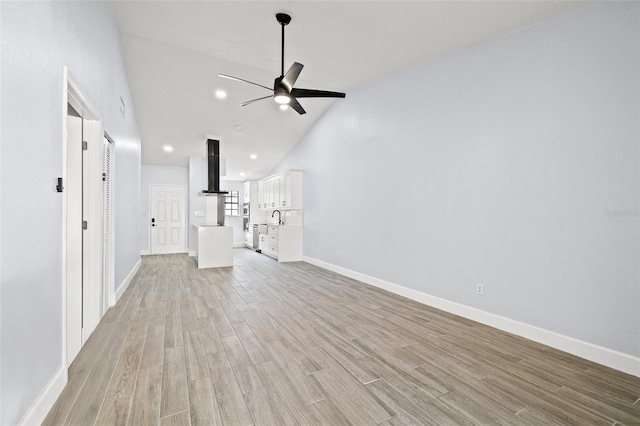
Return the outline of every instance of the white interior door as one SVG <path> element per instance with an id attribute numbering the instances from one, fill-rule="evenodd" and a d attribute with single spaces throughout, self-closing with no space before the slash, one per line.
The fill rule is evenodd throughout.
<path id="1" fill-rule="evenodd" d="M 162 185 L 150 185 L 150 235 L 151 245 L 150 250 L 151 254 L 183 253 L 186 252 L 186 189 L 184 186 Z"/>
<path id="2" fill-rule="evenodd" d="M 82 181 L 83 193 L 83 247 L 82 326 L 82 342 L 85 343 L 99 322 L 102 316 L 103 276 L 103 247 L 102 243 L 103 219 L 101 212 L 102 192 L 102 134 L 101 123 L 94 120 L 88 120 L 83 115 L 83 141 L 87 143 L 82 152 L 83 158 L 83 177 Z"/>
<path id="3" fill-rule="evenodd" d="M 65 336 L 64 348 L 67 367 L 71 364 L 103 316 L 102 235 L 101 197 L 102 193 L 101 166 L 102 158 L 101 154 L 102 126 L 100 119 L 67 75 L 67 115 L 64 125 L 66 136 L 64 141 L 65 165 L 64 191 L 65 195 L 65 240 L 64 244 L 65 268 Z"/>
<path id="4" fill-rule="evenodd" d="M 66 197 L 66 230 L 67 238 L 66 265 L 66 321 L 67 335 L 66 339 L 67 365 L 71 364 L 82 347 L 82 295 L 83 273 L 82 261 L 83 257 L 82 246 L 83 233 L 82 226 L 83 215 L 82 190 L 82 119 L 77 112 L 69 106 L 69 113 L 67 119 L 67 177 L 65 185 Z"/>

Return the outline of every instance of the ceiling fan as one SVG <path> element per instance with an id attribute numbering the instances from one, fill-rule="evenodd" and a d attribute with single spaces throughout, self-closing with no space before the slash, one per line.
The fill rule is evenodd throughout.
<path id="1" fill-rule="evenodd" d="M 306 112 L 296 98 L 345 98 L 345 93 L 310 89 L 294 88 L 293 86 L 303 68 L 302 63 L 294 62 L 285 74 L 284 71 L 284 48 L 285 26 L 289 24 L 291 20 L 290 14 L 282 13 L 277 13 L 276 18 L 282 28 L 282 44 L 281 67 L 281 75 L 275 79 L 273 88 L 268 87 L 260 84 L 229 75 L 217 74 L 220 77 L 252 84 L 264 88 L 273 92 L 272 95 L 267 96 L 247 101 L 240 105 L 245 106 L 260 100 L 267 99 L 273 97 L 276 102 L 282 105 L 288 105 L 300 114 L 305 114 Z"/>

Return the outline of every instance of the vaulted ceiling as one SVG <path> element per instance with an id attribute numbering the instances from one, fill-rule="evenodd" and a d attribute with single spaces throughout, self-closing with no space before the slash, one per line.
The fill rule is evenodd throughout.
<path id="1" fill-rule="evenodd" d="M 189 156 L 205 156 L 207 137 L 215 136 L 221 140 L 221 156 L 226 159 L 227 179 L 236 180 L 257 179 L 265 176 L 300 139 L 333 102 L 349 102 L 349 91 L 406 67 L 541 21 L 587 3 L 583 1 L 475 1 L 109 1 L 120 30 L 126 65 L 142 140 L 142 160 L 144 164 L 186 166 Z M 346 100 L 300 99 L 308 114 L 299 115 L 293 110 L 282 111 L 271 98 L 241 108 L 241 102 L 270 94 L 266 89 L 217 77 L 218 73 L 229 74 L 269 86 L 280 73 L 280 46 L 281 28 L 274 17 L 279 11 L 292 15 L 292 22 L 286 27 L 285 70 L 296 60 L 305 66 L 295 86 L 347 92 Z M 215 92 L 221 89 L 227 93 L 226 99 L 217 99 Z M 162 150 L 166 144 L 175 150 L 169 153 Z"/>

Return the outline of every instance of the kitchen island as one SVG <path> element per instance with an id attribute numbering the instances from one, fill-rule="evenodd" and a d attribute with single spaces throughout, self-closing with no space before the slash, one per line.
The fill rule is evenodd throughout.
<path id="1" fill-rule="evenodd" d="M 193 225 L 196 229 L 196 245 L 197 249 L 196 258 L 198 269 L 233 266 L 233 228 L 229 226 L 209 225 Z"/>

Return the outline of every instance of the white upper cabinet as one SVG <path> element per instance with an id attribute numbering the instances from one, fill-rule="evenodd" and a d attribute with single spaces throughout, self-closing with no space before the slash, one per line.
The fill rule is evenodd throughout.
<path id="1" fill-rule="evenodd" d="M 250 203 L 251 199 L 250 195 L 251 189 L 251 182 L 246 180 L 243 184 L 243 200 L 245 204 Z M 258 200 L 253 200 L 256 201 Z"/>
<path id="2" fill-rule="evenodd" d="M 302 171 L 291 170 L 276 175 L 270 176 L 260 181 L 258 189 L 260 201 L 259 208 L 266 210 L 282 209 L 287 210 L 301 210 L 303 205 L 302 200 Z"/>
<path id="3" fill-rule="evenodd" d="M 259 190 L 259 183 L 255 181 L 244 181 L 244 208 L 246 209 L 248 203 L 249 207 L 248 211 L 244 212 L 249 214 L 249 224 L 262 223 L 266 220 L 265 212 L 263 210 L 261 196 Z"/>
<path id="4" fill-rule="evenodd" d="M 265 209 L 266 207 L 265 194 L 266 196 L 266 186 L 264 181 L 259 181 L 258 184 L 258 205 L 259 209 Z"/>

